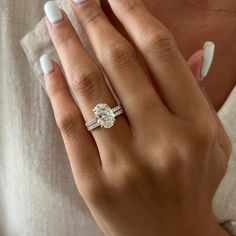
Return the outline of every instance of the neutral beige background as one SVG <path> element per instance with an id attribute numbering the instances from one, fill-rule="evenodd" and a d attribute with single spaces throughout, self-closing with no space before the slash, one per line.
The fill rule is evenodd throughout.
<path id="1" fill-rule="evenodd" d="M 43 77 L 39 66 L 38 57 L 45 52 L 56 58 L 56 53 L 50 41 L 44 22 L 38 23 L 44 15 L 43 10 L 43 4 L 47 1 L 25 0 L 0 0 L 0 125 L 0 206 L 2 219 L 0 221 L 6 232 L 0 235 L 13 236 L 96 236 L 103 235 L 96 225 L 83 201 L 77 192 L 70 169 L 62 139 L 55 122 L 49 100 L 45 91 Z M 219 113 L 220 117 L 234 144 L 233 152 L 226 175 L 219 188 L 214 199 L 214 210 L 219 223 L 223 224 L 232 234 L 236 235 L 236 126 L 235 122 L 236 114 L 236 87 Z M 87 40 L 74 18 L 72 13 L 65 0 L 57 1 L 67 11 L 87 49 L 92 53 Z"/>

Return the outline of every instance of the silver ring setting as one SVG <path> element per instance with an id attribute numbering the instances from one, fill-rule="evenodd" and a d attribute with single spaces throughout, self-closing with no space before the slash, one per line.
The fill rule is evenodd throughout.
<path id="1" fill-rule="evenodd" d="M 110 108 L 107 104 L 103 103 L 100 103 L 96 105 L 93 110 L 94 114 L 94 119 L 85 123 L 86 126 L 89 131 L 90 131 L 98 127 L 107 128 L 111 128 L 115 123 L 117 115 L 118 116 L 124 113 L 124 110 L 122 106 L 120 105 L 117 106 L 113 108 Z"/>

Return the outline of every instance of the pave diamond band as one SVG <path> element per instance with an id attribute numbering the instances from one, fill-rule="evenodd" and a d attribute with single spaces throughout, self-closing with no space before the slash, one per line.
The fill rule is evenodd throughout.
<path id="1" fill-rule="evenodd" d="M 108 104 L 100 103 L 96 105 L 93 110 L 94 114 L 94 119 L 85 123 L 86 126 L 89 131 L 90 131 L 98 127 L 109 128 L 111 128 L 114 124 L 116 119 L 115 118 L 120 115 L 124 113 L 124 110 L 122 106 L 120 105 L 117 106 L 113 108 L 111 108 L 107 105 Z"/>

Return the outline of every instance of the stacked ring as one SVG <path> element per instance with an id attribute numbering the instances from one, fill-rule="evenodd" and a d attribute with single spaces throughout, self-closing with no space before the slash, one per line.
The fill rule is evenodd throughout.
<path id="1" fill-rule="evenodd" d="M 94 119 L 85 123 L 86 126 L 89 131 L 90 131 L 98 127 L 109 128 L 111 128 L 114 124 L 116 119 L 115 118 L 120 115 L 124 113 L 124 110 L 122 106 L 120 105 L 117 106 L 113 108 L 110 108 L 107 104 L 103 103 L 100 103 L 96 105 L 93 110 L 94 114 Z"/>

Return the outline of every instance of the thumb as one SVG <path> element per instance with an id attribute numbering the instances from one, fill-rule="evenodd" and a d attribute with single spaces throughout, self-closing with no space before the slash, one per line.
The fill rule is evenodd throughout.
<path id="1" fill-rule="evenodd" d="M 207 75 L 209 71 L 213 60 L 215 48 L 215 46 L 213 42 L 207 41 L 204 45 L 202 50 L 200 50 L 195 53 L 191 56 L 187 62 L 188 65 L 196 79 L 199 82 L 203 81 L 204 79 Z"/>

